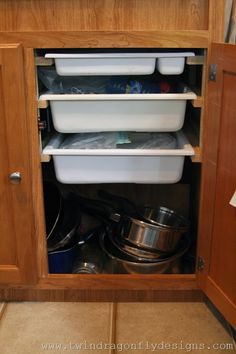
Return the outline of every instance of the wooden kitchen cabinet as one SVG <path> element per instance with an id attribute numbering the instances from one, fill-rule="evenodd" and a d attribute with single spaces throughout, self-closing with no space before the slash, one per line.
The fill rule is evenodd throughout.
<path id="1" fill-rule="evenodd" d="M 0 108 L 3 124 L 1 132 L 1 166 L 4 158 L 4 167 L 0 174 L 1 178 L 1 196 L 7 200 L 1 206 L 1 227 L 0 247 L 1 300 L 130 301 L 201 301 L 204 292 L 209 296 L 230 322 L 235 325 L 236 312 L 235 303 L 235 262 L 234 258 L 235 234 L 227 227 L 228 213 L 232 219 L 232 229 L 235 228 L 234 209 L 228 206 L 228 200 L 233 191 L 232 181 L 235 176 L 233 164 L 235 150 L 229 151 L 225 149 L 223 141 L 232 142 L 230 135 L 235 129 L 233 118 L 229 129 L 222 123 L 228 115 L 227 110 L 220 119 L 219 108 L 214 106 L 213 81 L 208 85 L 208 66 L 211 62 L 211 44 L 215 41 L 221 41 L 223 34 L 223 24 L 224 0 L 196 0 L 188 1 L 164 0 L 128 1 L 124 0 L 98 1 L 85 0 L 35 1 L 0 1 L 0 42 L 4 48 L 8 46 L 4 60 L 14 72 L 15 93 L 8 88 L 2 73 L 0 77 L 1 101 L 8 103 L 7 108 Z M 192 106 L 200 110 L 199 136 L 193 142 L 196 154 L 195 162 L 202 176 L 198 217 L 199 222 L 198 243 L 198 267 L 196 274 L 124 275 L 103 274 L 99 275 L 48 274 L 44 219 L 40 145 L 38 130 L 38 113 L 37 90 L 35 70 L 35 53 L 46 48 L 50 49 L 75 48 L 137 48 L 147 49 L 166 48 L 181 48 L 201 51 L 200 62 L 193 65 L 203 65 L 201 94 Z M 9 174 L 19 170 L 22 174 L 22 182 L 18 185 L 10 185 L 8 178 Z M 224 268 L 220 267 L 218 262 L 220 250 L 228 260 Z M 230 233 L 227 242 L 223 242 L 219 234 L 220 229 Z M 222 100 L 223 106 L 228 106 L 234 99 L 228 100 L 229 90 Z M 224 79 L 224 84 L 234 85 L 234 77 Z M 216 101 L 220 102 L 220 88 L 217 88 Z M 226 153 L 228 164 L 221 164 Z M 16 60 L 11 58 L 12 50 L 16 52 Z M 222 215 L 222 224 L 218 226 L 219 215 Z M 24 223 L 19 232 L 18 223 Z M 226 185 L 227 189 L 222 189 L 220 185 Z M 7 81 L 11 83 L 12 75 Z M 209 96 L 210 104 L 206 104 Z M 20 47 L 14 43 L 21 43 Z M 228 172 L 224 176 L 225 168 Z M 224 209 L 224 202 L 228 207 Z M 227 274 L 224 278 L 224 269 Z M 33 284 L 37 278 L 37 284 Z"/>
<path id="2" fill-rule="evenodd" d="M 36 270 L 35 249 L 33 239 L 33 229 L 32 208 L 31 181 L 28 152 L 29 150 L 28 131 L 26 123 L 26 112 L 23 57 L 23 48 L 18 44 L 0 45 L 0 116 L 1 122 L 0 137 L 0 236 L 0 283 L 19 283 L 32 284 L 36 279 Z"/>
<path id="3" fill-rule="evenodd" d="M 199 247 L 198 254 L 201 256 L 204 263 L 203 268 L 198 274 L 199 285 L 209 297 L 217 306 L 231 321 L 236 327 L 236 260 L 235 256 L 236 250 L 236 207 L 230 204 L 231 199 L 235 192 L 236 170 L 235 166 L 236 160 L 236 147 L 235 143 L 236 127 L 235 113 L 236 107 L 235 92 L 236 94 L 236 48 L 234 45 L 212 44 L 211 63 L 215 65 L 216 77 L 208 82 L 208 118 L 205 125 L 205 131 L 204 135 L 205 143 L 205 151 L 203 164 L 202 183 L 202 211 L 199 224 Z"/>

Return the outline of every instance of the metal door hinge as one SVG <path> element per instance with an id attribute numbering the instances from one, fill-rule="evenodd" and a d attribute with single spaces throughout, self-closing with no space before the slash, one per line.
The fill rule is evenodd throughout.
<path id="1" fill-rule="evenodd" d="M 217 69 L 217 65 L 215 64 L 210 64 L 209 73 L 209 81 L 216 81 Z"/>
<path id="2" fill-rule="evenodd" d="M 198 271 L 202 271 L 205 267 L 205 261 L 202 257 L 198 257 L 197 260 L 197 269 Z"/>
<path id="3" fill-rule="evenodd" d="M 41 131 L 45 130 L 47 128 L 47 124 L 46 121 L 42 121 L 38 120 L 38 130 Z"/>

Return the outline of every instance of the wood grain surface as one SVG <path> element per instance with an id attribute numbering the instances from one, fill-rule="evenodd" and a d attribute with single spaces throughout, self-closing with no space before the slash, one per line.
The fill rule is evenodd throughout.
<path id="1" fill-rule="evenodd" d="M 200 48 L 210 50 L 211 41 L 220 41 L 223 35 L 223 20 L 224 0 L 67 0 L 0 0 L 0 42 L 3 48 L 10 47 L 16 50 L 16 58 L 9 54 L 1 63 L 17 64 L 15 78 L 9 77 L 7 90 L 9 111 L 7 115 L 1 110 L 1 116 L 5 115 L 4 120 L 14 132 L 11 137 L 16 137 L 15 145 L 7 152 L 3 149 L 3 158 L 11 153 L 13 158 L 18 158 L 18 164 L 10 166 L 24 169 L 24 193 L 13 193 L 16 203 L 13 209 L 15 215 L 8 218 L 11 238 L 6 240 L 6 236 L 1 237 L 4 251 L 7 244 L 7 252 L 0 251 L 2 280 L 8 284 L 0 290 L 0 299 L 4 300 L 91 301 L 190 301 L 202 299 L 202 293 L 199 289 L 194 275 L 127 276 L 101 275 L 97 277 L 77 277 L 73 275 L 57 276 L 47 275 L 47 260 L 42 193 L 42 183 L 39 144 L 37 125 L 37 99 L 33 48 Z M 211 231 L 214 212 L 214 196 L 216 165 L 216 155 L 218 125 L 217 120 L 207 115 L 205 93 L 202 89 L 202 99 L 201 132 L 206 142 L 210 135 L 211 146 L 204 145 L 203 158 L 203 170 L 204 174 L 201 195 L 202 204 L 199 225 L 201 237 L 199 243 L 199 248 L 206 260 L 206 271 L 210 270 L 210 259 Z M 21 217 L 16 213 L 20 210 L 26 212 L 21 219 L 23 236 L 15 238 L 13 223 Z M 1 143 L 7 143 L 9 128 L 4 126 Z M 16 81 L 21 83 L 16 93 L 11 88 Z M 200 275 L 200 285 L 206 290 L 204 275 Z M 1 100 L 6 86 L 1 78 Z M 24 287 L 13 284 L 23 280 L 28 283 Z M 204 68 L 203 86 L 207 78 L 208 70 Z M 32 280 L 36 281 L 36 274 L 39 278 L 37 285 L 31 287 Z M 11 274 L 7 271 L 8 263 L 12 264 Z M 24 52 L 14 43 L 21 43 Z M 6 188 L 6 177 L 3 177 L 3 184 Z M 8 168 L 6 157 L 4 170 Z M 19 268 L 28 272 L 18 272 Z M 14 241 L 18 244 L 14 250 Z M 202 156 L 200 149 L 199 161 Z M 15 124 L 20 120 L 20 126 Z"/>
<path id="2" fill-rule="evenodd" d="M 31 187 L 30 162 L 28 157 L 29 145 L 26 122 L 25 92 L 24 81 L 23 50 L 20 45 L 2 45 L 0 48 L 0 117 L 1 121 L 0 138 L 0 243 L 0 283 L 8 283 L 12 282 L 21 283 L 33 283 L 36 277 L 34 244 L 33 241 L 33 229 L 32 218 L 33 216 Z M 19 184 L 12 184 L 8 176 L 14 172 L 20 172 L 22 179 Z"/>
<path id="3" fill-rule="evenodd" d="M 0 31 L 18 31 L 22 32 L 35 31 L 128 31 L 132 30 L 139 31 L 145 30 L 149 31 L 162 30 L 204 30 L 208 28 L 208 0 L 202 0 L 127 0 L 49 0 L 26 0 L 16 1 L 0 0 Z"/>
<path id="4" fill-rule="evenodd" d="M 236 109 L 236 101 L 235 97 L 236 87 L 236 51 L 234 45 L 223 45 L 218 44 L 213 46 L 211 61 L 217 65 L 217 74 L 216 81 L 210 81 L 208 91 L 208 116 L 205 122 L 204 129 L 204 153 L 203 167 L 201 212 L 199 226 L 200 231 L 199 236 L 199 255 L 205 259 L 205 267 L 203 271 L 198 274 L 199 284 L 210 298 L 218 307 L 230 322 L 235 324 L 236 312 L 236 262 L 235 258 L 236 248 L 236 209 L 228 203 L 236 189 L 236 171 L 235 167 L 236 159 L 236 147 L 235 143 L 236 127 L 235 113 Z"/>

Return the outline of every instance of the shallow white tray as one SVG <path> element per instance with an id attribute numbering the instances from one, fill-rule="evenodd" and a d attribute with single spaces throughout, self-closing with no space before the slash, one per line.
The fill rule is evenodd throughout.
<path id="1" fill-rule="evenodd" d="M 178 52 L 164 53 L 102 53 L 80 54 L 69 54 L 49 53 L 44 56 L 47 58 L 54 58 L 57 73 L 64 76 L 87 75 L 145 75 L 152 74 L 155 70 L 156 66 L 160 73 L 167 75 L 175 75 L 183 73 L 185 62 L 185 57 L 194 56 L 194 52 Z"/>
<path id="2" fill-rule="evenodd" d="M 130 131 L 163 132 L 167 131 L 171 132 L 180 130 L 183 126 L 187 100 L 196 99 L 197 96 L 192 92 L 187 93 L 173 94 L 83 94 L 79 95 L 57 94 L 44 94 L 39 97 L 39 100 L 49 100 L 51 109 L 53 122 L 55 129 L 59 132 L 65 133 L 111 131 Z"/>
<path id="3" fill-rule="evenodd" d="M 184 161 L 185 156 L 190 156 L 194 155 L 194 150 L 182 132 L 175 133 L 177 139 L 178 149 L 118 149 L 59 149 L 64 137 L 62 134 L 56 134 L 44 149 L 43 154 L 53 156 L 56 177 L 60 182 L 69 184 L 74 183 L 83 184 L 98 183 L 176 183 L 181 179 Z"/>

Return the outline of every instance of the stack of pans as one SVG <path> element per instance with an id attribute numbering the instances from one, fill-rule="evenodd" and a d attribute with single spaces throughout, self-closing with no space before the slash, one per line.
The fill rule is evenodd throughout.
<path id="1" fill-rule="evenodd" d="M 79 248 L 96 235 L 101 226 L 101 222 L 95 216 L 83 211 L 75 198 L 71 196 L 65 198 L 61 193 L 59 186 L 49 181 L 44 181 L 44 200 L 46 215 L 47 251 L 48 249 L 48 261 L 49 273 L 71 273 L 73 268 L 74 261 L 79 253 Z"/>
<path id="2" fill-rule="evenodd" d="M 151 208 L 153 207 L 146 207 L 134 216 L 134 211 L 132 216 L 123 213 L 117 222 L 117 211 L 115 214 L 115 218 L 111 217 L 115 222 L 111 223 L 103 233 L 100 238 L 101 247 L 106 255 L 108 272 L 115 273 L 151 274 L 156 273 L 181 273 L 181 258 L 188 250 L 190 243 L 188 235 L 189 225 L 189 221 L 175 212 L 165 207 Z"/>

